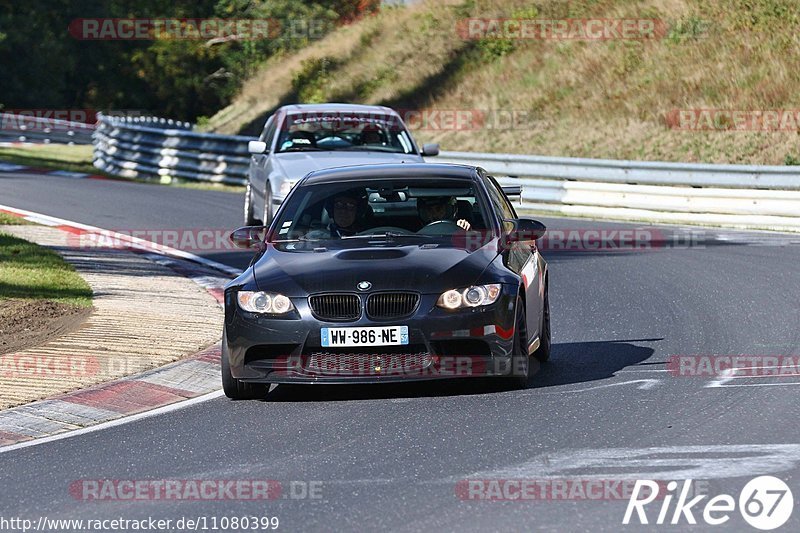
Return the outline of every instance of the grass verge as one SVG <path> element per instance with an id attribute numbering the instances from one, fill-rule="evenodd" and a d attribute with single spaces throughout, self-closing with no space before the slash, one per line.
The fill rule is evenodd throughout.
<path id="1" fill-rule="evenodd" d="M 20 217 L 10 215 L 6 213 L 0 212 L 0 225 L 31 225 L 32 223 Z"/>
<path id="2" fill-rule="evenodd" d="M 92 145 L 68 145 L 42 144 L 40 145 L 28 145 L 9 147 L 0 147 L 0 159 L 6 162 L 36 167 L 49 168 L 94 174 L 100 173 L 92 164 Z"/>
<path id="3" fill-rule="evenodd" d="M 91 307 L 92 292 L 89 286 L 63 258 L 51 250 L 19 238 L 0 232 L 0 304 L 5 300 L 46 300 L 81 307 Z M 3 214 L 0 222 L 5 218 Z"/>

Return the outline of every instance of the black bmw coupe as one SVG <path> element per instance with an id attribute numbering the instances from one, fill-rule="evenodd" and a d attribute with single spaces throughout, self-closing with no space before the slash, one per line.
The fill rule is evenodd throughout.
<path id="1" fill-rule="evenodd" d="M 518 217 L 507 195 L 520 194 L 519 188 L 502 187 L 480 167 L 438 164 L 394 164 L 343 167 L 312 172 L 294 186 L 269 227 L 241 227 L 230 236 L 237 245 L 257 249 L 251 265 L 225 288 L 225 320 L 222 349 L 222 381 L 225 394 L 235 399 L 264 397 L 271 383 L 373 383 L 450 378 L 496 376 L 522 387 L 528 382 L 535 360 L 546 361 L 550 354 L 550 325 L 547 266 L 535 243 L 546 231 L 539 221 Z"/>

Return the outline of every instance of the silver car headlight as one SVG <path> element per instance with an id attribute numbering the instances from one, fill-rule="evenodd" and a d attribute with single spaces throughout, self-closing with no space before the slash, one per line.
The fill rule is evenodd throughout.
<path id="1" fill-rule="evenodd" d="M 471 308 L 488 305 L 494 303 L 498 299 L 501 292 L 501 284 L 489 284 L 472 286 L 462 289 L 451 289 L 441 294 L 437 302 L 437 306 L 449 310 L 453 310 L 461 308 Z"/>
<path id="2" fill-rule="evenodd" d="M 285 314 L 295 309 L 289 298 L 281 294 L 259 291 L 239 291 L 237 294 L 238 305 L 242 310 L 254 313 L 277 314 Z"/>

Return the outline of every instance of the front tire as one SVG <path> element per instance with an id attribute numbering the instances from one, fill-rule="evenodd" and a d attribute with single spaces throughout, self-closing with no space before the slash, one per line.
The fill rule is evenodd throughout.
<path id="1" fill-rule="evenodd" d="M 509 385 L 514 388 L 521 389 L 527 388 L 528 383 L 532 375 L 532 369 L 531 358 L 528 353 L 527 344 L 526 315 L 522 298 L 517 296 L 515 308 L 515 327 L 512 351 L 512 363 L 511 376 L 506 379 Z M 517 368 L 524 368 L 524 372 L 517 374 Z"/>
<path id="2" fill-rule="evenodd" d="M 249 179 L 246 187 L 244 205 L 244 226 L 255 226 L 262 225 L 260 220 L 254 217 L 253 211 L 252 188 Z"/>
<path id="3" fill-rule="evenodd" d="M 264 205 L 264 209 L 262 221 L 264 226 L 269 226 L 271 222 L 274 215 L 274 209 L 272 203 L 272 197 L 271 188 L 268 182 L 265 194 Z"/>
<path id="4" fill-rule="evenodd" d="M 549 294 L 549 284 L 546 282 L 545 287 L 542 317 L 542 321 L 540 329 L 540 344 L 538 349 L 534 352 L 533 356 L 540 362 L 545 362 L 549 360 L 551 353 L 551 332 L 550 317 Z"/>
<path id="5" fill-rule="evenodd" d="M 227 397 L 234 400 L 247 400 L 264 398 L 268 392 L 269 386 L 265 384 L 245 383 L 233 377 L 230 369 L 229 354 L 227 343 L 226 335 L 223 334 L 221 354 L 221 375 L 223 390 Z"/>

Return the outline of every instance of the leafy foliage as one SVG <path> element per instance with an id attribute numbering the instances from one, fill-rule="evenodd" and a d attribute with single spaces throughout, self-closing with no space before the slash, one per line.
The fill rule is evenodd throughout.
<path id="1" fill-rule="evenodd" d="M 0 0 L 0 64 L 6 66 L 0 80 L 0 109 L 71 109 L 134 110 L 186 120 L 213 113 L 228 102 L 241 84 L 253 71 L 256 65 L 276 53 L 305 46 L 311 40 L 320 38 L 340 24 L 350 22 L 377 10 L 378 0 L 30 0 L 23 2 Z M 150 40 L 79 40 L 67 30 L 75 20 L 92 18 L 201 19 L 265 19 L 276 22 L 278 31 L 263 39 L 180 40 L 161 37 Z"/>

